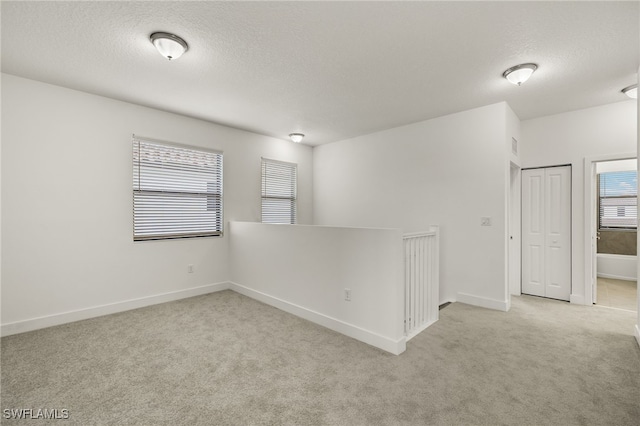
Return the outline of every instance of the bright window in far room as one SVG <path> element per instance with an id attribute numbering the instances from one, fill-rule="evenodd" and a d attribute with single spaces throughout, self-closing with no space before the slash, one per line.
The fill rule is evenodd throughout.
<path id="1" fill-rule="evenodd" d="M 262 211 L 261 215 L 263 223 L 284 224 L 295 224 L 297 221 L 297 165 L 295 164 L 262 158 Z"/>
<path id="2" fill-rule="evenodd" d="M 637 171 L 628 171 L 608 172 L 598 174 L 598 189 L 599 195 L 598 199 L 599 213 L 599 229 L 637 229 Z"/>

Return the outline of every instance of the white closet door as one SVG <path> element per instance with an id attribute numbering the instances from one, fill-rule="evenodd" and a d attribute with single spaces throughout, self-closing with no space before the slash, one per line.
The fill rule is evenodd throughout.
<path id="1" fill-rule="evenodd" d="M 545 170 L 545 227 L 546 231 L 545 240 L 546 249 L 545 254 L 545 297 L 569 301 L 571 289 L 571 173 L 570 167 L 554 167 Z"/>
<path id="2" fill-rule="evenodd" d="M 522 293 L 569 301 L 571 286 L 571 167 L 565 166 L 540 169 L 523 170 L 522 207 L 522 236 L 523 240 Z"/>
<path id="3" fill-rule="evenodd" d="M 540 296 L 545 296 L 545 243 L 545 213 L 544 204 L 545 182 L 545 169 L 530 169 L 522 171 L 522 293 Z"/>

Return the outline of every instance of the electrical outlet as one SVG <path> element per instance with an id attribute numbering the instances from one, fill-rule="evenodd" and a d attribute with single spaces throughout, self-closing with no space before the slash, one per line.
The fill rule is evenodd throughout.
<path id="1" fill-rule="evenodd" d="M 194 271 L 194 266 L 193 264 L 189 264 L 187 270 L 188 268 L 188 273 L 193 273 Z"/>
<path id="2" fill-rule="evenodd" d="M 344 295 L 345 301 L 351 301 L 351 289 L 347 288 L 345 288 L 344 291 Z"/>

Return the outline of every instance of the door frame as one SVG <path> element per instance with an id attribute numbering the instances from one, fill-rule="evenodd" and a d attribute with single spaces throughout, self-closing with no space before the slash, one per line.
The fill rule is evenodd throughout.
<path id="1" fill-rule="evenodd" d="M 573 237 L 574 233 L 573 229 L 574 221 L 573 215 L 574 211 L 574 204 L 573 200 L 574 188 L 574 181 L 573 177 L 574 165 L 570 163 L 546 166 L 526 167 L 521 168 L 521 172 L 528 170 L 550 169 L 554 168 L 569 167 L 569 173 L 569 232 L 569 270 L 570 274 L 569 283 L 569 297 L 568 301 L 571 303 L 575 303 L 573 296 L 574 286 L 574 272 L 573 268 L 574 264 L 573 259 L 574 250 Z M 521 249 L 520 247 L 521 257 L 524 252 L 522 245 L 524 241 L 523 232 L 521 231 Z M 521 271 L 520 284 L 522 290 L 522 266 Z M 523 225 L 522 220 L 521 221 L 521 229 Z M 524 263 L 521 259 L 521 265 Z M 564 299 L 555 299 L 558 300 L 566 300 Z M 521 198 L 523 192 L 521 190 Z M 521 215 L 523 211 L 521 207 Z M 521 186 L 523 181 L 521 180 Z"/>
<path id="2" fill-rule="evenodd" d="M 509 251 L 508 260 L 508 283 L 507 300 L 510 300 L 510 295 L 521 295 L 521 197 L 521 167 L 514 162 L 510 162 L 509 184 L 508 219 L 509 223 L 507 247 Z"/>
<path id="3" fill-rule="evenodd" d="M 637 153 L 623 153 L 588 157 L 584 157 L 584 193 L 583 197 L 584 201 L 584 305 L 593 305 L 594 301 L 594 289 L 597 284 L 596 257 L 597 253 L 596 236 L 597 231 L 596 204 L 596 163 L 600 162 L 621 160 L 638 158 Z"/>

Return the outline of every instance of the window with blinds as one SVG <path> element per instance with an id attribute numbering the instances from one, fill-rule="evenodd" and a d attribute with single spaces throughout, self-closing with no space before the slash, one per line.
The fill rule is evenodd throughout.
<path id="1" fill-rule="evenodd" d="M 598 199 L 599 209 L 599 229 L 637 229 L 637 171 L 623 171 L 621 172 L 614 172 L 602 173 L 598 175 L 598 181 L 599 195 Z"/>
<path id="2" fill-rule="evenodd" d="M 262 223 L 285 224 L 295 224 L 297 220 L 297 210 L 296 206 L 297 202 L 297 165 L 263 158 L 262 163 Z"/>
<path id="3" fill-rule="evenodd" d="M 146 240 L 214 236 L 222 235 L 223 225 L 222 183 L 223 169 L 223 154 L 219 152 L 149 140 L 133 137 L 133 197 L 134 241 Z"/>

